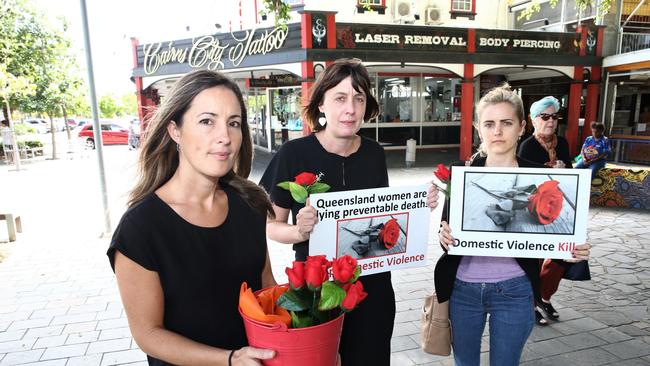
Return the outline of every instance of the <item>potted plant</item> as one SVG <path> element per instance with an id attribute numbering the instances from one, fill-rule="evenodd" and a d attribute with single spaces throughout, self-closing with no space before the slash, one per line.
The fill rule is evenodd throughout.
<path id="1" fill-rule="evenodd" d="M 367 295 L 358 279 L 361 271 L 355 259 L 347 255 L 328 261 L 324 255 L 308 257 L 306 261 L 294 261 L 292 267 L 285 268 L 290 284 L 258 291 L 256 301 L 251 300 L 252 293 L 243 286 L 240 296 L 240 312 L 244 320 L 248 341 L 251 346 L 276 350 L 276 356 L 272 359 L 263 361 L 263 365 L 292 365 L 331 366 L 336 365 L 340 336 L 345 312 L 352 311 Z M 265 309 L 262 316 L 259 308 L 252 309 L 256 304 Z M 269 307 L 268 298 L 275 298 L 274 304 Z M 290 314 L 290 320 L 282 314 Z"/>

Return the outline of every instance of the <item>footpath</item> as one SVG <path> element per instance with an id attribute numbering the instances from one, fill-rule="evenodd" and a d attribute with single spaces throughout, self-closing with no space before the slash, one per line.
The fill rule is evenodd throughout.
<path id="1" fill-rule="evenodd" d="M 0 165 L 0 205 L 19 207 L 23 218 L 23 232 L 13 244 L 1 243 L 7 240 L 6 229 L 0 224 L 0 250 L 9 248 L 10 254 L 0 265 L 0 365 L 146 365 L 146 358 L 131 337 L 114 278 L 105 254 L 110 239 L 98 237 L 104 227 L 98 176 L 94 154 L 88 153 L 57 161 L 39 160 L 24 164 L 24 171 L 16 172 L 6 165 Z M 650 212 L 592 207 L 589 214 L 589 240 L 593 247 L 591 265 L 593 280 L 586 282 L 563 281 L 553 300 L 561 315 L 560 320 L 544 327 L 536 326 L 524 350 L 522 365 L 650 365 Z M 426 267 L 393 272 L 393 284 L 396 292 L 397 312 L 392 343 L 392 365 L 453 365 L 453 359 L 425 354 L 419 348 L 419 321 L 423 299 L 433 288 L 433 267 L 441 253 L 433 227 L 429 236 L 428 263 Z M 137 154 L 122 146 L 110 146 L 105 149 L 106 174 L 111 211 L 109 216 L 114 228 L 125 208 L 126 194 L 134 181 Z M 403 152 L 387 152 L 387 159 L 391 185 L 419 184 L 430 179 L 432 169 L 438 162 L 449 163 L 458 153 L 456 149 L 445 152 L 419 152 L 416 167 L 405 169 Z M 269 244 L 274 273 L 279 282 L 286 280 L 284 268 L 294 257 L 289 245 Z M 257 150 L 251 179 L 258 181 L 271 155 Z M 489 343 L 485 337 L 482 364 L 488 365 Z"/>

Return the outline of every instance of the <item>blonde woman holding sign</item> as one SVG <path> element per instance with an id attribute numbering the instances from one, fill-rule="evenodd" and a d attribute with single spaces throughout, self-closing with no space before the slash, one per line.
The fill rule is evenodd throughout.
<path id="1" fill-rule="evenodd" d="M 539 296 L 539 260 L 535 258 L 512 258 L 450 255 L 446 252 L 455 241 L 447 221 L 443 221 L 439 234 L 439 241 L 445 252 L 439 260 L 435 269 L 435 287 L 439 303 L 449 301 L 449 313 L 452 329 L 454 361 L 457 366 L 479 366 L 481 341 L 488 313 L 490 336 L 490 365 L 518 366 L 523 348 L 534 326 L 534 299 Z M 475 155 L 470 166 L 501 167 L 544 167 L 516 156 L 517 143 L 524 132 L 525 124 L 523 104 L 519 96 L 505 85 L 494 89 L 480 99 L 477 109 L 477 122 L 475 126 L 481 140 L 481 155 Z M 589 257 L 589 244 L 576 246 L 573 255 L 578 261 Z M 439 192 L 434 185 L 428 198 L 430 207 L 437 207 L 437 200 L 432 198 Z"/>

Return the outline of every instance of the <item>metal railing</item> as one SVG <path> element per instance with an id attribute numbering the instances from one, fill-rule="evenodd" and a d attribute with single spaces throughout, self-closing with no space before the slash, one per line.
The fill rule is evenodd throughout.
<path id="1" fill-rule="evenodd" d="M 618 53 L 624 53 L 636 51 L 650 48 L 650 33 L 635 33 L 623 32 L 620 43 Z"/>

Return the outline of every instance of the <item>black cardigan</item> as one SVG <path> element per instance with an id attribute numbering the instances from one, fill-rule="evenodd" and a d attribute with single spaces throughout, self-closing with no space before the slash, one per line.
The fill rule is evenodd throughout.
<path id="1" fill-rule="evenodd" d="M 549 161 L 549 157 L 548 153 L 540 144 L 536 139 L 534 135 L 532 135 L 520 144 L 517 155 L 532 162 L 542 164 L 542 165 Z M 572 159 L 570 155 L 568 143 L 566 139 L 561 136 L 557 136 L 557 140 L 556 153 L 557 159 L 563 161 L 565 165 L 565 168 L 572 168 Z"/>
<path id="2" fill-rule="evenodd" d="M 449 300 L 451 295 L 456 277 L 458 267 L 463 256 L 455 255 L 448 255 L 446 251 L 438 261 L 435 268 L 434 275 L 434 280 L 437 297 L 440 303 Z M 536 258 L 514 258 L 526 274 L 531 283 L 535 299 L 540 299 L 540 261 Z M 519 167 L 526 167 L 543 168 L 543 165 L 517 157 Z M 479 157 L 473 160 L 471 166 L 485 166 L 486 157 Z M 451 165 L 453 175 L 453 166 L 464 166 L 464 162 L 458 162 Z M 449 216 L 446 211 L 444 216 Z"/>

